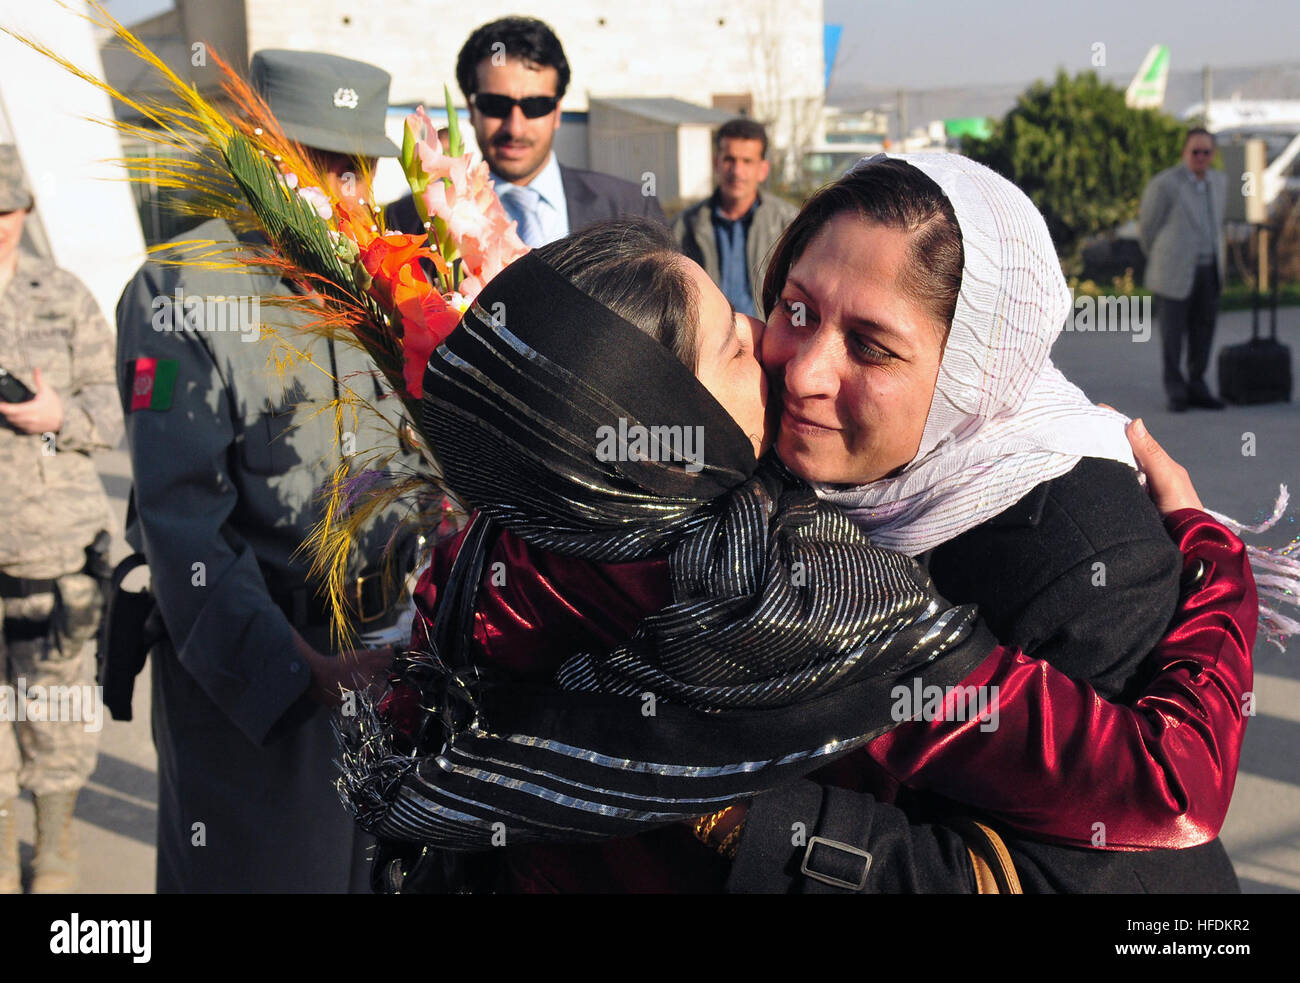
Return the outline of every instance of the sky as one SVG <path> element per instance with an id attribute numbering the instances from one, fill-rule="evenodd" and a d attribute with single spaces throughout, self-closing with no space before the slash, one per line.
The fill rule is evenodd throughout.
<path id="1" fill-rule="evenodd" d="M 1291 62 L 1300 58 L 1300 5 L 1294 0 L 1026 0 L 824 0 L 824 20 L 844 26 L 833 82 L 837 87 L 882 86 L 911 89 L 1029 81 L 1053 76 L 1059 65 L 1073 72 L 1093 67 L 1094 43 L 1104 44 L 1105 65 L 1096 67 L 1103 76 L 1132 77 L 1150 45 L 1162 42 L 1171 46 L 1171 70 L 1181 71 L 1209 64 L 1222 67 Z M 170 0 L 107 0 L 108 9 L 127 22 L 171 7 Z M 309 10 L 311 0 L 285 0 Z M 644 0 L 609 0 L 613 3 L 640 2 Z"/>
<path id="2" fill-rule="evenodd" d="M 1059 65 L 1072 72 L 1093 68 L 1093 44 L 1103 43 L 1106 64 L 1096 71 L 1131 78 L 1151 44 L 1169 44 L 1171 70 L 1199 69 L 1206 64 L 1224 67 L 1293 62 L 1300 58 L 1300 5 L 1293 0 L 1094 0 L 1085 3 L 1051 0 L 824 0 L 824 20 L 844 27 L 835 69 L 834 84 L 918 89 L 1006 82 L 1025 82 L 1053 76 Z"/>
<path id="3" fill-rule="evenodd" d="M 141 19 L 152 16 L 169 9 L 173 6 L 171 0 L 101 0 L 106 9 L 116 18 L 128 26 Z"/>

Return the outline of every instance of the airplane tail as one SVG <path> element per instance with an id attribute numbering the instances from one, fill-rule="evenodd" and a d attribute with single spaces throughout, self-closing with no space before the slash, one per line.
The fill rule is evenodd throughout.
<path id="1" fill-rule="evenodd" d="M 1161 109 L 1163 105 L 1169 68 L 1169 46 L 1157 44 L 1152 46 L 1147 53 L 1138 71 L 1133 78 L 1126 91 L 1126 104 L 1131 108 L 1144 109 L 1148 108 Z"/>

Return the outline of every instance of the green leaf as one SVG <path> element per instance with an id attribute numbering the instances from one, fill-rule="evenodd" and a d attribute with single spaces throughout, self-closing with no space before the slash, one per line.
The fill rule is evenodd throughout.
<path id="1" fill-rule="evenodd" d="M 361 266 L 344 260 L 331 234 L 331 227 L 308 202 L 284 183 L 275 167 L 243 135 L 235 134 L 222 151 L 226 164 L 274 251 L 308 276 L 322 278 L 311 282 L 314 288 L 349 306 L 360 305 L 373 324 L 383 324 L 383 312 L 357 281 L 356 270 Z M 402 380 L 403 368 L 400 345 L 382 332 L 368 332 L 366 348 L 379 367 L 391 379 Z"/>
<path id="2" fill-rule="evenodd" d="M 408 182 L 415 191 L 415 181 L 421 174 L 415 150 L 416 139 L 410 121 L 404 122 L 403 139 L 400 156 L 400 160 L 403 172 Z"/>
<path id="3" fill-rule="evenodd" d="M 1128 109 L 1121 89 L 1100 80 L 1094 72 L 1085 72 L 1073 78 L 1060 71 L 1052 83 L 1035 82 L 1020 95 L 1014 108 L 995 125 L 989 139 L 967 143 L 965 153 L 1003 174 L 1022 188 L 1042 211 L 1056 245 L 1063 255 L 1070 255 L 1085 238 L 1107 230 L 1135 215 L 1142 187 L 1153 174 L 1177 161 L 1181 143 L 1181 126 L 1169 116 L 1157 111 Z"/>
<path id="4" fill-rule="evenodd" d="M 465 152 L 460 132 L 458 116 L 453 104 L 449 86 L 444 84 L 445 103 L 448 119 L 449 143 L 448 154 L 453 157 L 459 157 Z"/>
<path id="5" fill-rule="evenodd" d="M 413 199 L 421 222 L 428 223 L 427 207 L 422 195 L 428 183 L 427 177 L 424 173 L 416 149 L 416 136 L 409 120 L 404 124 L 403 139 L 400 160 L 403 172 L 413 193 Z"/>

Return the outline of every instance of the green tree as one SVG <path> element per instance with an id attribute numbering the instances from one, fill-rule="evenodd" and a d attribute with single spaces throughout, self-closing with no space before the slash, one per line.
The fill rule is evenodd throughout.
<path id="1" fill-rule="evenodd" d="M 986 140 L 967 140 L 963 149 L 968 156 L 987 165 L 1016 183 L 1044 214 L 1050 234 L 1066 264 L 1074 266 L 1082 240 L 1136 217 L 1142 189 L 1153 175 L 1178 161 L 1185 129 L 1171 117 L 1158 110 L 1135 110 L 1126 106 L 1123 90 L 1100 81 L 1092 71 L 1071 78 L 1061 70 L 1052 84 L 1034 82 Z"/>

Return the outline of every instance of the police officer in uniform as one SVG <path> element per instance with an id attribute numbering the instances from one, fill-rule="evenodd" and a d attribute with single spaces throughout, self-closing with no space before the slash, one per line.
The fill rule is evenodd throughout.
<path id="1" fill-rule="evenodd" d="M 356 349 L 292 330 L 296 315 L 268 301 L 296 288 L 270 273 L 146 263 L 118 302 L 118 370 L 134 477 L 127 541 L 145 554 L 167 638 L 151 651 L 154 737 L 159 757 L 158 891 L 163 892 L 339 892 L 368 890 L 368 840 L 355 827 L 333 788 L 335 751 L 327 708 L 347 688 L 387 668 L 389 649 L 331 650 L 327 610 L 299 549 L 321 512 L 317 493 L 346 453 L 401 469 L 417 467 L 417 457 L 398 446 L 402 404 L 388 392 L 372 362 Z M 358 159 L 397 155 L 383 131 L 390 76 L 371 65 L 326 54 L 269 50 L 252 56 L 251 78 L 290 137 L 308 147 L 337 179 L 358 168 Z M 379 626 L 398 605 L 382 594 L 379 570 L 399 518 L 390 510 L 362 535 L 348 590 L 360 628 Z M 322 409 L 346 387 L 379 408 L 384 418 Z M 234 243 L 236 236 L 216 219 L 178 238 Z M 272 337 L 272 330 L 304 353 L 285 369 Z M 231 305 L 223 318 L 212 316 L 218 302 Z"/>
<path id="2" fill-rule="evenodd" d="M 77 278 L 42 259 L 18 253 L 24 222 L 34 203 L 22 181 L 20 161 L 13 146 L 0 146 L 0 366 L 7 375 L 0 401 L 0 495 L 5 517 L 0 527 L 0 608 L 4 618 L 0 643 L 0 894 L 21 891 L 13 804 L 22 786 L 34 793 L 37 835 L 32 892 L 65 893 L 75 890 L 77 861 L 73 822 L 74 802 L 94 767 L 100 710 L 91 685 L 89 640 L 95 636 L 101 611 L 100 585 L 87 573 L 88 549 L 109 523 L 108 502 L 89 453 L 118 445 L 123 425 L 114 385 L 112 335 L 91 294 Z"/>

